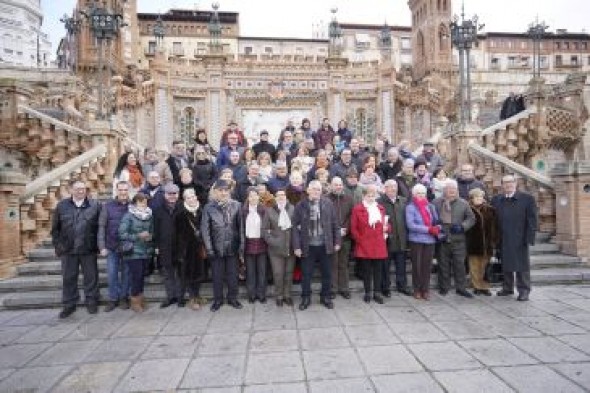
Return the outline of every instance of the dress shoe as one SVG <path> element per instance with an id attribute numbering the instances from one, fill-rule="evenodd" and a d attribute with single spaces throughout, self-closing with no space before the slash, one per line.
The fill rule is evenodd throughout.
<path id="1" fill-rule="evenodd" d="M 365 294 L 363 298 L 363 301 L 366 303 L 370 303 L 371 297 L 369 294 Z"/>
<path id="2" fill-rule="evenodd" d="M 407 288 L 401 288 L 397 289 L 397 292 L 403 294 L 407 296 L 412 296 L 412 292 L 409 288 L 405 287 Z"/>
<path id="3" fill-rule="evenodd" d="M 210 308 L 211 312 L 215 312 L 219 310 L 222 307 L 223 303 L 224 302 L 218 301 L 214 301 L 211 306 Z"/>
<path id="4" fill-rule="evenodd" d="M 446 289 L 439 289 L 439 294 L 442 296 L 446 296 L 448 294 L 448 290 Z"/>
<path id="5" fill-rule="evenodd" d="M 265 304 L 267 301 L 266 297 L 261 297 L 263 298 L 259 298 L 259 302 L 262 304 Z"/>
<path id="6" fill-rule="evenodd" d="M 231 300 L 227 302 L 229 305 L 236 309 L 242 309 L 243 307 L 241 303 L 237 300 Z"/>
<path id="7" fill-rule="evenodd" d="M 457 295 L 467 298 L 473 298 L 473 294 L 464 289 L 457 289 L 456 292 Z"/>
<path id="8" fill-rule="evenodd" d="M 277 307 L 283 307 L 283 303 L 284 303 L 283 299 L 278 298 L 277 300 L 276 298 L 276 303 Z"/>
<path id="9" fill-rule="evenodd" d="M 178 300 L 177 306 L 180 308 L 181 308 L 185 307 L 186 303 L 186 300 L 183 298 L 182 298 Z"/>
<path id="10" fill-rule="evenodd" d="M 376 294 L 373 296 L 373 300 L 378 304 L 383 304 L 384 302 L 383 298 L 379 295 Z"/>
<path id="11" fill-rule="evenodd" d="M 383 292 L 382 290 L 382 295 L 387 298 L 390 298 L 391 296 L 391 291 L 389 290 L 384 290 Z"/>
<path id="12" fill-rule="evenodd" d="M 248 301 L 250 304 L 254 304 L 256 299 L 254 296 L 250 296 L 248 297 Z"/>
<path id="13" fill-rule="evenodd" d="M 119 304 L 119 308 L 123 310 L 128 310 L 130 306 L 128 298 L 124 298 L 120 300 Z"/>
<path id="14" fill-rule="evenodd" d="M 492 295 L 490 291 L 491 290 L 485 289 L 481 290 L 479 290 L 479 293 L 482 295 L 486 296 L 490 296 Z"/>
<path id="15" fill-rule="evenodd" d="M 178 299 L 176 298 L 170 298 L 172 299 L 167 299 L 160 304 L 160 308 L 166 308 L 172 305 L 172 304 L 176 304 L 178 301 Z"/>
<path id="16" fill-rule="evenodd" d="M 421 292 L 416 290 L 415 292 L 414 290 L 413 297 L 418 300 L 419 300 L 423 299 L 422 294 Z"/>
<path id="17" fill-rule="evenodd" d="M 336 298 L 336 294 L 335 292 L 331 292 L 329 295 L 329 298 L 333 300 L 334 299 Z"/>
<path id="18" fill-rule="evenodd" d="M 327 298 L 321 299 L 320 302 L 323 305 L 328 309 L 332 309 L 334 308 L 334 304 L 331 299 L 330 300 L 328 296 Z"/>
<path id="19" fill-rule="evenodd" d="M 303 297 L 299 306 L 299 309 L 302 311 L 308 308 L 309 307 L 311 302 L 309 297 Z"/>
<path id="20" fill-rule="evenodd" d="M 284 304 L 288 306 L 293 306 L 293 300 L 290 298 L 285 298 L 284 300 Z"/>
<path id="21" fill-rule="evenodd" d="M 65 306 L 59 314 L 59 318 L 62 319 L 68 318 L 68 317 L 76 311 L 76 307 L 75 305 L 73 306 Z"/>
<path id="22" fill-rule="evenodd" d="M 512 291 L 508 291 L 504 289 L 502 289 L 495 294 L 498 296 L 511 296 L 515 293 Z"/>
<path id="23" fill-rule="evenodd" d="M 350 292 L 344 291 L 343 291 L 339 293 L 342 298 L 347 299 L 347 300 L 351 298 L 351 296 Z"/>
<path id="24" fill-rule="evenodd" d="M 424 292 L 422 292 L 421 295 L 423 300 L 428 301 L 430 300 L 430 295 L 428 291 Z"/>
<path id="25" fill-rule="evenodd" d="M 90 314 L 97 314 L 98 310 L 98 306 L 97 303 L 89 303 L 86 305 L 87 311 Z"/>
<path id="26" fill-rule="evenodd" d="M 118 304 L 118 302 L 116 301 L 109 301 L 105 307 L 104 310 L 104 312 L 110 312 L 117 308 Z"/>
<path id="27" fill-rule="evenodd" d="M 526 293 L 520 293 L 517 298 L 517 301 L 528 301 L 529 299 L 529 295 Z"/>

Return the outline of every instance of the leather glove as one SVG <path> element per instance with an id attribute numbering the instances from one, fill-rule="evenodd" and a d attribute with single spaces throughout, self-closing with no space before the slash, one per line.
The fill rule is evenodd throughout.
<path id="1" fill-rule="evenodd" d="M 437 237 L 440 233 L 440 228 L 437 226 L 431 226 L 430 228 L 429 226 L 428 233 L 431 235 Z"/>
<path id="2" fill-rule="evenodd" d="M 453 234 L 459 234 L 464 233 L 464 229 L 462 225 L 458 224 L 455 224 L 451 226 L 450 231 Z"/>

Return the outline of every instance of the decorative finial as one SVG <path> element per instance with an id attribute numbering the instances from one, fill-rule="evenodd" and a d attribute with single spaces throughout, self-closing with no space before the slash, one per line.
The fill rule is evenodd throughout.
<path id="1" fill-rule="evenodd" d="M 219 2 L 216 1 L 212 3 L 212 6 L 213 10 L 217 11 L 218 10 L 220 6 Z"/>

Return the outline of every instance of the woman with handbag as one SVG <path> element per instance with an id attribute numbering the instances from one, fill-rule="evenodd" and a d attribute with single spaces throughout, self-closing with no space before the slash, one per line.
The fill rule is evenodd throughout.
<path id="1" fill-rule="evenodd" d="M 492 206 L 485 201 L 485 192 L 478 188 L 469 191 L 469 203 L 476 219 L 476 223 L 471 229 L 466 232 L 467 244 L 467 250 L 471 280 L 475 295 L 480 295 L 491 296 L 490 285 L 484 278 L 486 268 L 493 253 L 493 249 L 497 239 L 496 215 L 495 210 Z"/>
<path id="2" fill-rule="evenodd" d="M 180 307 L 186 303 L 185 297 L 185 293 L 188 292 L 189 301 L 188 305 L 191 310 L 199 310 L 204 301 L 199 296 L 200 284 L 205 278 L 205 254 L 203 241 L 200 230 L 202 210 L 198 198 L 194 189 L 189 188 L 184 191 L 183 196 L 184 201 L 179 212 L 175 218 L 175 222 L 179 275 L 181 283 L 180 288 L 180 297 L 178 303 Z"/>
<path id="3" fill-rule="evenodd" d="M 427 188 L 421 184 L 416 184 L 412 189 L 412 200 L 406 207 L 406 224 L 408 231 L 408 238 L 410 250 L 410 257 L 412 265 L 412 281 L 415 299 L 430 300 L 429 290 L 431 271 L 435 245 L 441 235 L 441 226 L 437 225 L 438 219 L 434 206 L 429 203 L 427 197 Z"/>
<path id="4" fill-rule="evenodd" d="M 129 210 L 122 219 L 118 229 L 119 239 L 119 248 L 123 261 L 128 264 L 129 268 L 130 296 L 130 306 L 133 311 L 142 313 L 145 309 L 144 288 L 144 269 L 153 253 L 153 243 L 154 223 L 151 209 L 148 206 L 148 196 L 142 193 L 137 193 L 133 198 Z"/>

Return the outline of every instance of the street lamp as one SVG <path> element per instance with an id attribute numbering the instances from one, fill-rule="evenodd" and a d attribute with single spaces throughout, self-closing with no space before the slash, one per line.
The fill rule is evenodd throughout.
<path id="1" fill-rule="evenodd" d="M 390 60 L 390 56 L 392 44 L 391 30 L 387 23 L 385 22 L 380 32 L 379 37 L 380 46 L 382 51 L 382 57 L 384 61 Z"/>
<path id="2" fill-rule="evenodd" d="M 484 24 L 479 24 L 477 15 L 473 16 L 472 19 L 465 19 L 464 8 L 462 8 L 461 22 L 456 14 L 450 24 L 452 44 L 459 50 L 460 92 L 460 116 L 462 129 L 465 125 L 466 118 L 471 122 L 471 106 L 470 51 L 473 46 L 477 41 L 477 34 L 484 26 Z"/>
<path id="3" fill-rule="evenodd" d="M 101 7 L 96 0 L 87 12 L 83 11 L 79 12 L 90 21 L 90 29 L 97 40 L 99 45 L 98 51 L 99 73 L 100 71 L 99 94 L 98 119 L 104 119 L 103 108 L 103 83 L 104 78 L 103 61 L 103 42 L 107 40 L 108 44 L 113 38 L 117 37 L 121 28 L 127 26 L 123 19 L 122 11 L 120 8 L 113 11 L 107 8 L 106 0 Z"/>
<path id="4" fill-rule="evenodd" d="M 342 30 L 337 20 L 336 14 L 338 11 L 338 7 L 334 7 L 329 11 L 333 14 L 329 27 L 330 51 L 330 55 L 338 56 L 340 54 L 341 48 Z"/>
<path id="5" fill-rule="evenodd" d="M 156 22 L 153 28 L 153 33 L 156 40 L 156 47 L 159 47 L 163 45 L 163 41 L 165 34 L 165 28 L 161 15 L 158 15 L 157 21 Z"/>
<path id="6" fill-rule="evenodd" d="M 72 59 L 73 63 L 71 65 L 72 69 L 74 69 L 76 65 L 77 53 L 74 52 L 77 51 L 77 38 L 81 27 L 82 21 L 75 12 L 72 17 L 68 17 L 65 13 L 60 20 L 64 25 L 67 32 L 67 51 L 64 55 L 64 63 L 67 67 L 69 61 L 68 56 Z"/>
<path id="7" fill-rule="evenodd" d="M 537 20 L 529 25 L 527 32 L 533 41 L 533 79 L 540 78 L 541 74 L 541 42 L 544 36 L 546 31 L 550 27 L 544 22 L 539 22 L 537 17 Z"/>
<path id="8" fill-rule="evenodd" d="M 219 2 L 212 3 L 213 12 L 210 20 L 208 25 L 208 29 L 210 36 L 210 48 L 211 52 L 218 53 L 221 46 L 220 38 L 222 31 L 218 10 L 220 6 Z"/>

